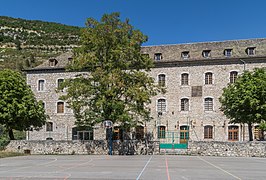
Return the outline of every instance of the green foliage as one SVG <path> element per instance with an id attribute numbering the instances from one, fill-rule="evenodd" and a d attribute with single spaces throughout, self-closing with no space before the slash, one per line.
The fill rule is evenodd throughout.
<path id="1" fill-rule="evenodd" d="M 231 84 L 226 88 L 223 89 L 223 93 L 219 100 L 222 104 L 221 109 L 224 113 L 231 121 L 233 123 L 247 123 L 249 127 L 249 132 L 250 140 L 252 140 L 252 134 L 251 127 L 252 123 L 260 123 L 261 121 L 266 119 L 266 71 L 265 67 L 260 69 L 256 69 L 252 72 L 247 71 L 240 77 L 238 79 L 235 83 Z"/>
<path id="2" fill-rule="evenodd" d="M 263 120 L 260 124 L 259 128 L 264 131 L 266 131 L 266 122 L 264 121 Z"/>
<path id="3" fill-rule="evenodd" d="M 20 44 L 27 45 L 75 45 L 79 44 L 80 27 L 70 26 L 65 25 L 57 23 L 47 22 L 32 20 L 26 20 L 18 18 L 13 18 L 4 16 L 0 16 L 0 26 L 3 27 L 0 31 L 0 43 L 15 43 L 19 49 Z"/>
<path id="4" fill-rule="evenodd" d="M 0 73 L 0 123 L 5 127 L 9 134 L 10 140 L 14 139 L 13 129 L 20 131 L 27 130 L 32 127 L 36 129 L 40 128 L 45 123 L 46 117 L 45 112 L 42 106 L 42 102 L 37 102 L 31 90 L 27 84 L 25 80 L 20 73 L 10 70 L 2 70 Z"/>
<path id="5" fill-rule="evenodd" d="M 70 65 L 69 70 L 88 72 L 78 75 L 76 78 L 65 81 L 62 88 L 67 87 L 67 95 L 61 98 L 66 100 L 74 111 L 75 116 L 77 120 L 77 124 L 81 126 L 92 126 L 107 119 L 124 126 L 128 125 L 134 126 L 150 119 L 150 111 L 147 106 L 150 102 L 150 97 L 156 95 L 159 90 L 154 84 L 154 80 L 147 73 L 153 65 L 153 61 L 149 57 L 141 55 L 141 44 L 147 41 L 147 36 L 143 35 L 139 30 L 135 30 L 128 20 L 122 22 L 119 17 L 119 13 L 111 13 L 113 14 L 103 16 L 100 22 L 90 18 L 87 21 L 87 28 L 83 30 L 81 38 L 82 46 L 75 51 L 75 57 L 73 63 Z"/>

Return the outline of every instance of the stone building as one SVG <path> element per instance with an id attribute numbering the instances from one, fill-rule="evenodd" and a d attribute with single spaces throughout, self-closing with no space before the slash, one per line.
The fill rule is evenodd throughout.
<path id="1" fill-rule="evenodd" d="M 142 47 L 142 53 L 147 55 L 155 61 L 155 67 L 151 70 L 150 75 L 154 78 L 156 83 L 166 87 L 167 92 L 153 97 L 150 107 L 153 120 L 132 130 L 131 138 L 142 138 L 148 136 L 149 138 L 165 140 L 169 136 L 176 136 L 179 143 L 185 143 L 189 139 L 202 141 L 244 141 L 248 140 L 248 135 L 247 126 L 243 124 L 230 124 L 228 120 L 219 109 L 220 107 L 219 98 L 222 93 L 222 89 L 230 83 L 234 83 L 237 77 L 245 70 L 250 70 L 257 68 L 266 67 L 266 39 L 250 39 L 248 40 L 238 40 L 218 42 L 212 42 L 194 43 L 170 45 L 146 46 Z M 45 140 L 49 139 L 58 140 L 77 140 L 101 139 L 105 138 L 105 131 L 100 125 L 92 129 L 84 128 L 78 129 L 74 124 L 75 120 L 72 110 L 68 108 L 65 102 L 59 100 L 60 95 L 66 92 L 56 92 L 56 88 L 64 79 L 73 77 L 77 72 L 66 72 L 65 67 L 68 62 L 72 60 L 72 53 L 66 53 L 56 58 L 47 60 L 45 63 L 33 69 L 27 70 L 27 82 L 31 87 L 38 100 L 43 100 L 46 112 L 49 116 L 48 123 L 39 131 L 29 131 L 27 134 L 27 139 L 32 140 Z M 261 133 L 255 124 L 253 128 L 255 139 L 261 138 Z M 119 139 L 121 131 L 118 127 L 114 127 L 115 137 Z"/>

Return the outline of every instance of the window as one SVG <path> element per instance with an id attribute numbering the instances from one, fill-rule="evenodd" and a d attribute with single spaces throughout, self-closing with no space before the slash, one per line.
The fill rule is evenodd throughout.
<path id="1" fill-rule="evenodd" d="M 235 83 L 238 73 L 239 72 L 233 71 L 231 72 L 230 73 L 230 83 Z"/>
<path id="2" fill-rule="evenodd" d="M 72 128 L 72 140 L 93 140 L 93 132 L 92 128 L 88 127 L 80 126 L 82 127 L 76 127 Z"/>
<path id="3" fill-rule="evenodd" d="M 255 55 L 255 47 L 250 47 L 246 49 L 246 51 L 247 55 L 251 55 L 249 56 Z"/>
<path id="4" fill-rule="evenodd" d="M 189 51 L 185 51 L 181 53 L 181 57 L 184 59 L 188 59 L 190 56 L 189 55 Z"/>
<path id="5" fill-rule="evenodd" d="M 181 111 L 189 111 L 189 99 L 185 98 L 181 99 Z"/>
<path id="6" fill-rule="evenodd" d="M 212 139 L 213 137 L 213 126 L 207 125 L 208 126 L 204 126 L 204 139 Z"/>
<path id="7" fill-rule="evenodd" d="M 57 88 L 59 89 L 62 85 L 62 84 L 64 81 L 64 79 L 58 79 L 57 82 Z M 62 89 L 61 91 L 63 91 Z"/>
<path id="8" fill-rule="evenodd" d="M 256 127 L 255 125 L 254 134 L 254 139 L 257 140 L 263 140 L 264 135 L 263 132 L 259 127 L 259 125 L 257 125 Z"/>
<path id="9" fill-rule="evenodd" d="M 239 139 L 238 135 L 239 133 L 238 134 L 239 129 L 238 126 L 229 126 L 228 129 L 228 140 L 231 141 L 238 141 Z"/>
<path id="10" fill-rule="evenodd" d="M 158 99 L 157 104 L 157 111 L 160 112 L 166 112 L 166 99 Z"/>
<path id="11" fill-rule="evenodd" d="M 202 55 L 205 59 L 206 58 L 210 57 L 210 54 L 211 50 L 204 50 L 202 51 Z"/>
<path id="12" fill-rule="evenodd" d="M 181 75 L 181 85 L 188 85 L 188 80 L 189 74 L 185 73 L 184 73 L 182 74 Z"/>
<path id="13" fill-rule="evenodd" d="M 162 53 L 155 53 L 154 55 L 154 59 L 157 60 L 161 60 L 162 58 Z"/>
<path id="14" fill-rule="evenodd" d="M 46 122 L 46 131 L 53 131 L 53 122 Z"/>
<path id="15" fill-rule="evenodd" d="M 205 98 L 204 105 L 205 112 L 206 111 L 213 111 L 213 99 L 211 98 Z"/>
<path id="16" fill-rule="evenodd" d="M 225 49 L 224 51 L 224 55 L 227 57 L 231 57 L 232 55 L 232 49 Z"/>
<path id="17" fill-rule="evenodd" d="M 64 102 L 57 102 L 57 113 L 64 113 Z"/>
<path id="18" fill-rule="evenodd" d="M 45 108 L 45 102 L 42 102 L 42 106 L 44 110 Z"/>
<path id="19" fill-rule="evenodd" d="M 205 72 L 205 84 L 213 84 L 213 74 L 211 72 L 207 72 L 206 74 Z"/>
<path id="20" fill-rule="evenodd" d="M 52 67 L 56 66 L 58 62 L 56 59 L 49 59 L 49 66 Z"/>
<path id="21" fill-rule="evenodd" d="M 158 126 L 158 138 L 160 139 L 165 138 L 165 126 Z"/>
<path id="22" fill-rule="evenodd" d="M 45 81 L 43 80 L 39 80 L 38 83 L 38 91 L 44 91 Z"/>
<path id="23" fill-rule="evenodd" d="M 165 74 L 159 74 L 158 77 L 158 85 L 164 87 L 165 85 Z"/>

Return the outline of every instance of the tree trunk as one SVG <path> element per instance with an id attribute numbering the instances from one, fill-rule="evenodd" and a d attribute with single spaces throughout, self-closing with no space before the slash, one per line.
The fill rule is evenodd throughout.
<path id="1" fill-rule="evenodd" d="M 253 141 L 253 137 L 252 128 L 252 123 L 248 123 L 249 139 L 249 141 Z"/>
<path id="2" fill-rule="evenodd" d="M 10 140 L 15 140 L 13 132 L 12 128 L 11 130 L 10 128 L 8 134 L 9 132 L 9 136 Z"/>

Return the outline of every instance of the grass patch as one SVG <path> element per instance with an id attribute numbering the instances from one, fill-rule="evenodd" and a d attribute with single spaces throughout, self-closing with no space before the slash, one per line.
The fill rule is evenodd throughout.
<path id="1" fill-rule="evenodd" d="M 17 156 L 23 156 L 26 154 L 15 152 L 10 152 L 0 151 L 0 158 L 12 157 Z"/>

